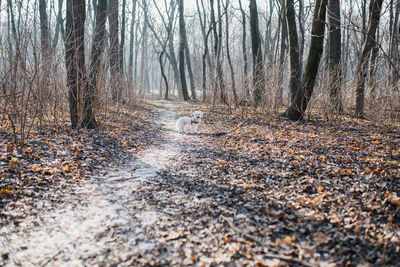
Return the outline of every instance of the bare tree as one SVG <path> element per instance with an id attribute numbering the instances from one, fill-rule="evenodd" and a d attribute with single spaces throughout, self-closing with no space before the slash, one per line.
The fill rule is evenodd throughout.
<path id="1" fill-rule="evenodd" d="M 118 37 L 119 33 L 118 4 L 119 0 L 109 0 L 109 4 L 108 8 L 109 12 L 108 17 L 109 22 L 110 38 L 110 54 L 109 61 L 110 59 L 111 83 L 112 97 L 114 101 L 121 101 L 121 85 L 120 83 L 121 75 L 119 55 L 119 44 Z"/>
<path id="2" fill-rule="evenodd" d="M 342 79 L 341 56 L 341 44 L 340 13 L 340 0 L 328 0 L 328 10 L 329 32 L 328 36 L 329 40 L 329 63 L 328 67 L 329 83 L 329 90 L 330 102 L 332 107 L 334 111 L 342 111 L 341 93 Z"/>
<path id="3" fill-rule="evenodd" d="M 80 119 L 81 107 L 81 96 L 84 91 L 87 84 L 86 80 L 85 57 L 84 40 L 85 10 L 85 3 L 79 0 L 67 0 L 66 23 L 65 49 L 67 76 L 67 82 L 69 89 L 69 102 L 71 123 L 71 127 L 74 129 L 82 127 Z"/>
<path id="4" fill-rule="evenodd" d="M 234 72 L 232 61 L 230 53 L 229 38 L 229 24 L 228 13 L 228 9 L 230 2 L 229 0 L 226 0 L 226 5 L 224 6 L 225 20 L 225 38 L 226 44 L 225 42 L 227 56 L 229 68 L 230 68 L 231 77 L 232 87 L 233 99 L 236 106 L 238 103 L 238 97 L 236 89 L 235 77 Z"/>
<path id="5" fill-rule="evenodd" d="M 122 74 L 124 71 L 124 53 L 125 39 L 125 35 L 126 29 L 125 31 L 126 17 L 126 0 L 122 0 L 122 7 L 121 26 L 121 34 L 119 48 L 119 69 Z"/>
<path id="6" fill-rule="evenodd" d="M 327 0 L 315 0 L 313 18 L 311 32 L 311 39 L 308 57 L 304 73 L 300 84 L 300 88 L 297 93 L 291 104 L 285 112 L 283 116 L 291 120 L 298 120 L 303 117 L 312 95 L 319 66 L 323 50 L 323 45 L 324 39 L 326 10 Z"/>
<path id="7" fill-rule="evenodd" d="M 286 54 L 287 46 L 288 32 L 286 20 L 286 10 L 287 12 L 286 4 L 285 0 L 280 0 L 281 4 L 281 8 L 279 16 L 281 27 L 281 35 L 280 52 L 279 56 L 278 77 L 278 90 L 277 95 L 275 101 L 275 108 L 279 108 L 283 103 L 283 91 L 284 83 L 283 81 L 284 77 L 284 73 Z M 290 19 L 295 19 L 294 14 L 291 15 L 294 16 Z"/>
<path id="8" fill-rule="evenodd" d="M 132 16 L 130 28 L 130 34 L 129 53 L 128 73 L 128 79 L 129 85 L 128 85 L 130 89 L 133 87 L 133 78 L 134 73 L 133 69 L 134 57 L 134 50 L 133 52 L 135 40 L 134 39 L 134 27 L 136 23 L 136 4 L 137 0 L 133 0 L 132 5 Z"/>
<path id="9" fill-rule="evenodd" d="M 191 61 L 190 55 L 190 51 L 186 33 L 186 27 L 184 22 L 184 35 L 185 55 L 187 70 L 188 70 L 189 80 L 191 92 L 192 99 L 195 100 L 197 99 L 195 89 L 196 89 L 195 84 L 194 78 Z"/>
<path id="10" fill-rule="evenodd" d="M 392 61 L 392 62 L 394 66 L 393 68 L 392 64 L 389 64 L 389 70 L 391 71 L 390 76 L 390 81 L 393 85 L 397 83 L 400 77 L 399 77 L 395 68 L 398 68 L 399 64 L 399 56 L 400 58 L 399 49 L 399 22 L 400 4 L 400 0 L 394 0 L 396 4 L 395 5 L 395 9 L 394 14 L 393 21 L 394 22 L 390 23 L 391 28 L 390 33 L 390 44 L 389 57 Z M 391 9 L 392 11 L 393 8 L 393 4 Z M 390 2 L 392 3 L 394 1 L 393 0 Z"/>
<path id="11" fill-rule="evenodd" d="M 179 0 L 178 4 L 179 18 L 179 68 L 181 83 L 183 95 L 184 100 L 186 101 L 190 99 L 188 93 L 186 80 L 185 71 L 185 37 L 186 37 L 185 33 L 184 14 L 183 9 L 184 11 L 183 0 Z"/>
<path id="12" fill-rule="evenodd" d="M 55 31 L 54 38 L 52 44 L 52 51 L 54 51 L 57 46 L 58 42 L 60 38 L 60 34 L 61 32 L 61 37 L 64 41 L 65 33 L 64 26 L 64 22 L 62 17 L 63 5 L 64 1 L 62 0 L 58 0 L 58 13 L 56 19 L 57 22 Z"/>
<path id="13" fill-rule="evenodd" d="M 301 79 L 301 62 L 299 52 L 299 48 L 297 30 L 295 18 L 295 12 L 293 0 L 286 0 L 286 20 L 287 24 L 289 48 L 288 53 L 289 53 L 290 73 L 290 77 L 289 86 L 290 96 L 291 100 L 293 100 L 299 88 L 300 83 Z"/>
<path id="14" fill-rule="evenodd" d="M 98 83 L 101 61 L 102 52 L 104 48 L 105 36 L 105 26 L 107 18 L 107 0 L 98 0 L 97 6 L 95 8 L 95 15 L 96 13 L 95 23 L 90 60 L 89 75 L 89 85 L 88 95 L 85 102 L 85 110 L 89 110 L 89 111 L 93 108 L 95 91 L 99 89 L 98 87 Z M 96 122 L 93 118 L 95 116 L 89 116 L 84 118 L 85 124 L 95 128 Z"/>
<path id="15" fill-rule="evenodd" d="M 183 99 L 182 84 L 181 86 L 180 73 L 178 67 L 177 56 L 176 58 L 174 43 L 174 30 L 173 30 L 176 17 L 175 12 L 176 12 L 177 2 L 174 0 L 170 0 L 169 5 L 165 0 L 163 5 L 167 8 L 166 13 L 167 17 L 167 21 L 164 17 L 164 15 L 159 8 L 156 0 L 152 0 L 156 8 L 166 32 L 168 33 L 167 36 L 168 42 L 167 46 L 167 50 L 165 54 L 170 63 L 172 68 L 174 81 L 178 89 L 178 95 L 180 99 Z M 145 19 L 150 29 L 161 47 L 163 46 L 163 42 L 161 39 L 160 35 L 154 28 L 150 22 L 149 16 L 147 8 L 146 1 L 143 1 L 143 10 L 145 17 Z"/>
<path id="16" fill-rule="evenodd" d="M 39 3 L 40 22 L 41 36 L 41 41 L 42 57 L 47 59 L 47 55 L 50 53 L 49 48 L 49 40 L 50 42 L 49 35 L 48 17 L 47 12 L 47 1 L 45 0 L 40 0 Z"/>
<path id="17" fill-rule="evenodd" d="M 380 18 L 380 14 L 383 0 L 371 0 L 370 5 L 370 11 L 368 31 L 364 42 L 362 51 L 356 73 L 357 84 L 356 87 L 356 100 L 355 115 L 362 117 L 364 116 L 364 107 L 365 81 L 367 76 L 368 66 L 368 61 L 370 53 L 374 46 L 376 42 L 375 37 Z"/>
<path id="18" fill-rule="evenodd" d="M 206 63 L 207 61 L 211 70 L 212 66 L 211 59 L 209 51 L 208 40 L 210 33 L 213 28 L 211 22 L 209 25 L 209 29 L 207 33 L 206 32 L 207 17 L 206 12 L 204 6 L 204 2 L 205 1 L 201 0 L 202 11 L 200 10 L 199 1 L 200 0 L 196 0 L 197 9 L 199 16 L 199 20 L 202 34 L 203 38 L 204 50 L 202 57 L 202 88 L 203 92 L 202 99 L 205 100 L 207 95 L 206 90 L 207 77 L 206 70 Z M 213 79 L 213 77 L 210 78 Z M 203 13 L 203 18 L 202 16 Z"/>
<path id="19" fill-rule="evenodd" d="M 246 45 L 247 41 L 246 20 L 246 14 L 243 8 L 241 0 L 239 0 L 239 4 L 240 10 L 242 17 L 242 43 L 243 63 L 243 68 L 244 78 L 243 80 L 245 88 L 245 93 L 246 99 L 247 101 L 250 97 L 250 93 L 248 83 L 248 66 L 247 49 Z"/>
<path id="20" fill-rule="evenodd" d="M 253 85 L 254 89 L 253 93 L 254 105 L 259 106 L 262 102 L 263 98 L 265 89 L 265 82 L 262 51 L 261 46 L 261 41 L 259 29 L 258 18 L 258 14 L 256 0 L 250 0 L 250 24 L 252 45 L 253 63 Z"/>

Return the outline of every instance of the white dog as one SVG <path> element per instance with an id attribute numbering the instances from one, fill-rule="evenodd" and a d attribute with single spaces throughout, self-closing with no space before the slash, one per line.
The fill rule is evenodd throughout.
<path id="1" fill-rule="evenodd" d="M 203 112 L 199 111 L 194 111 L 193 113 L 193 117 L 180 117 L 177 121 L 177 129 L 180 134 L 184 133 L 184 129 L 185 125 L 191 125 L 191 129 L 192 133 L 194 133 L 201 122 L 203 117 Z"/>

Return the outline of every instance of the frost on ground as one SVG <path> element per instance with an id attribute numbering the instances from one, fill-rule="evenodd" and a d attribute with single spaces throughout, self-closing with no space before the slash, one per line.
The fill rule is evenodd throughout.
<path id="1" fill-rule="evenodd" d="M 213 136 L 209 125 L 221 127 L 236 119 L 206 113 L 205 124 L 199 127 L 200 134 L 177 134 L 174 122 L 183 108 L 185 116 L 194 108 L 188 104 L 166 101 L 154 101 L 148 104 L 156 120 L 153 124 L 155 135 L 148 137 L 148 144 L 132 157 L 122 155 L 119 164 L 106 165 L 98 169 L 90 179 L 83 179 L 73 183 L 58 183 L 44 192 L 40 199 L 26 197 L 7 204 L 1 212 L 0 247 L 0 265 L 45 266 L 63 265 L 74 266 L 93 265 L 144 266 L 221 265 L 240 266 L 337 266 L 361 264 L 365 266 L 381 264 L 394 265 L 400 260 L 399 209 L 394 191 L 399 190 L 398 173 L 398 147 L 394 147 L 391 160 L 382 172 L 377 169 L 369 170 L 364 166 L 360 175 L 346 164 L 359 164 L 355 161 L 348 163 L 346 157 L 341 158 L 320 143 L 313 142 L 319 136 L 313 132 L 313 123 L 305 126 L 277 121 L 249 120 L 241 128 L 229 127 L 236 130 L 228 136 Z M 294 130 L 301 134 L 312 136 L 303 139 L 304 143 L 298 142 L 289 130 Z M 336 148 L 341 143 L 346 143 L 338 138 Z M 258 133 L 258 125 L 266 132 Z M 355 142 L 356 137 L 348 136 L 349 140 Z M 379 136 L 375 134 L 374 141 L 380 141 Z M 398 145 L 397 136 L 391 142 Z M 385 175 L 376 180 L 375 175 Z M 339 166 L 336 159 L 345 165 Z M 319 133 L 327 129 L 318 128 Z"/>

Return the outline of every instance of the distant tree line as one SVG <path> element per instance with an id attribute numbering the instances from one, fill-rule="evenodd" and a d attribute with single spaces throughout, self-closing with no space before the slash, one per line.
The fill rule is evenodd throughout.
<path id="1" fill-rule="evenodd" d="M 72 128 L 97 128 L 96 114 L 106 102 L 122 106 L 148 94 L 157 94 L 161 97 L 210 101 L 214 105 L 221 104 L 229 106 L 250 105 L 277 112 L 292 120 L 303 118 L 311 102 L 331 115 L 346 112 L 362 117 L 378 107 L 382 110 L 399 111 L 399 24 L 400 0 L 362 0 L 358 1 L 322 0 L 270 0 L 266 1 L 248 0 L 198 0 L 194 1 L 174 0 L 87 0 L 46 0 L 32 1 L 0 0 L 1 50 L 2 100 L 12 122 L 21 124 L 21 113 L 32 113 L 41 124 L 47 113 L 55 117 L 61 112 L 63 95 L 67 95 Z M 21 106 L 30 104 L 30 108 L 24 110 Z"/>

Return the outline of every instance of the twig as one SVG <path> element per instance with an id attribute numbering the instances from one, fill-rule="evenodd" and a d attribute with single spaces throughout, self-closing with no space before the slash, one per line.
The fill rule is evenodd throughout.
<path id="1" fill-rule="evenodd" d="M 264 242 L 260 240 L 252 235 L 245 233 L 236 227 L 230 219 L 222 215 L 221 216 L 221 217 L 235 232 L 240 234 L 252 241 L 263 247 L 267 247 L 271 249 L 274 248 L 274 251 L 276 246 L 274 243 L 270 242 Z M 310 264 L 299 259 L 297 259 L 293 257 L 280 254 L 276 254 L 266 253 L 265 256 L 269 258 L 273 258 L 288 261 L 294 262 L 308 267 L 314 266 Z"/>
<path id="2" fill-rule="evenodd" d="M 61 249 L 59 252 L 52 257 L 50 258 L 43 264 L 40 266 L 43 267 L 47 265 L 47 264 L 56 258 L 59 254 L 63 253 L 63 252 Z"/>
<path id="3" fill-rule="evenodd" d="M 283 255 L 279 254 L 280 255 L 275 254 L 267 253 L 264 255 L 269 258 L 273 258 L 283 260 L 297 263 L 307 267 L 311 267 L 316 266 L 300 260 L 293 257 Z"/>

